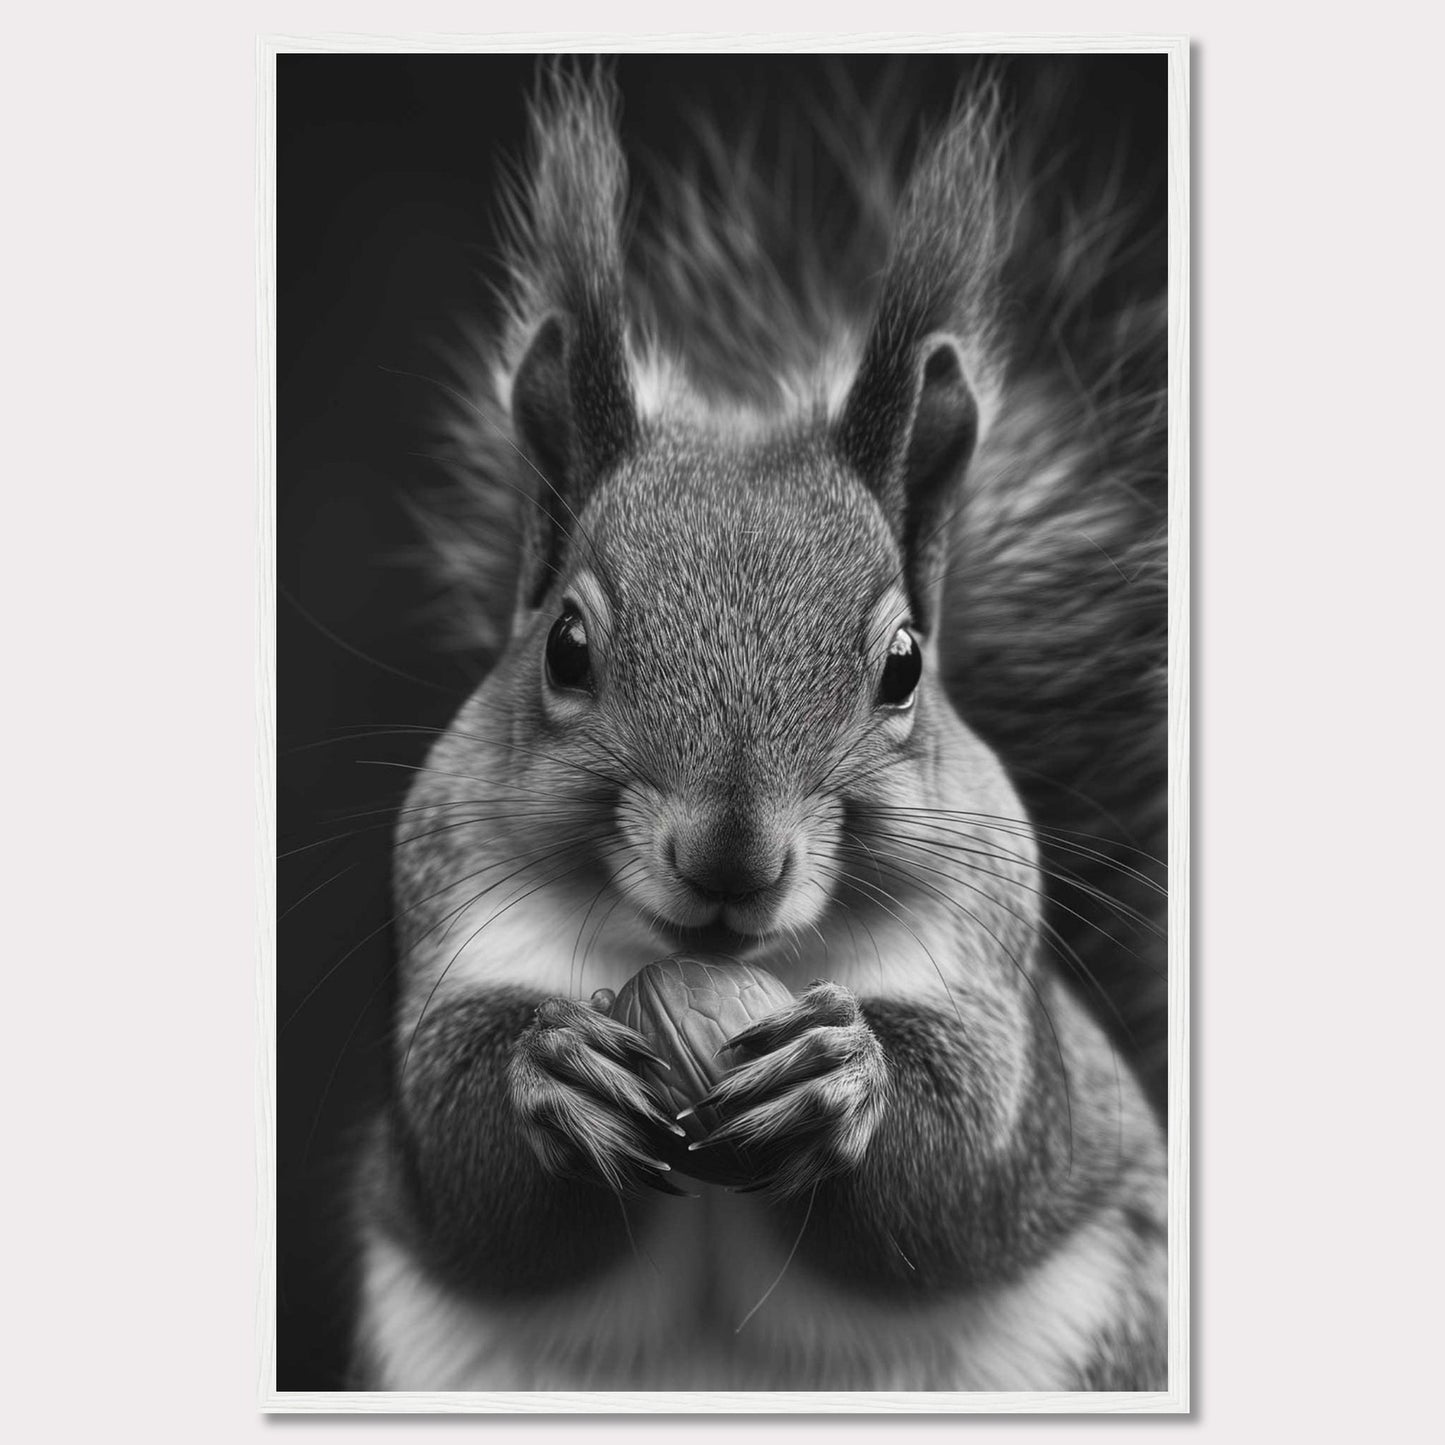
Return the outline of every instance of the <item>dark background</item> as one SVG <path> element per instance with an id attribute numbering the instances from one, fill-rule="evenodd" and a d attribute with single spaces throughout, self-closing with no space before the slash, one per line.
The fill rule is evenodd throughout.
<path id="1" fill-rule="evenodd" d="M 477 660 L 432 648 L 424 622 L 428 578 L 409 554 L 418 541 L 403 499 L 435 478 L 424 455 L 438 398 L 428 383 L 395 372 L 437 374 L 434 347 L 462 318 L 484 312 L 496 238 L 491 226 L 501 165 L 521 153 L 534 57 L 280 55 L 277 65 L 278 802 L 280 825 L 278 876 L 278 1389 L 342 1388 L 350 1307 L 346 1186 L 356 1132 L 386 1093 L 389 1064 L 386 1033 L 391 991 L 387 842 L 393 810 L 423 754 L 425 738 L 385 728 L 444 725 L 478 678 Z M 977 59 L 966 57 L 647 56 L 617 58 L 628 149 L 668 154 L 686 142 L 681 118 L 690 106 L 724 116 L 780 113 L 801 88 L 827 89 L 827 70 L 840 67 L 865 97 L 901 62 L 921 119 L 938 118 Z M 1014 106 L 1047 107 L 1058 141 L 1060 196 L 1092 156 L 1125 154 L 1124 187 L 1157 190 L 1161 183 L 1166 61 L 1155 57 L 1016 57 L 998 63 Z"/>

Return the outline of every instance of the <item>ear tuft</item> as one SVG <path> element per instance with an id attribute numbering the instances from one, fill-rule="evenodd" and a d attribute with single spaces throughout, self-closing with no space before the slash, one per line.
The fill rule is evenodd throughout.
<path id="1" fill-rule="evenodd" d="M 546 67 L 533 110 L 529 163 L 517 191 L 508 248 L 512 276 L 511 331 L 506 351 L 513 358 L 510 412 L 516 444 L 531 464 L 527 481 L 535 501 L 528 520 L 528 547 L 520 581 L 519 608 L 537 607 L 565 561 L 565 551 L 593 490 L 639 442 L 640 428 L 632 387 L 621 223 L 627 188 L 626 164 L 617 130 L 617 92 L 607 70 Z"/>
<path id="2" fill-rule="evenodd" d="M 511 413 L 519 444 L 530 464 L 529 486 L 534 505 L 527 510 L 525 560 L 521 578 L 521 600 L 527 608 L 538 606 L 560 565 L 574 515 L 567 494 L 574 490 L 578 469 L 565 329 L 560 318 L 552 315 L 543 323 L 531 341 L 512 379 Z"/>
<path id="3" fill-rule="evenodd" d="M 567 446 L 572 431 L 570 398 L 567 379 L 565 334 L 560 319 L 553 315 L 545 321 L 532 340 L 512 379 L 511 411 L 518 436 L 544 479 L 556 478 L 556 482 L 543 488 L 555 496 L 570 467 Z"/>
<path id="4" fill-rule="evenodd" d="M 598 327 L 555 314 L 548 317 L 533 336 L 512 378 L 511 414 L 519 445 L 531 464 L 531 488 L 534 502 L 527 528 L 527 562 L 523 568 L 521 600 L 526 607 L 539 606 L 553 577 L 561 570 L 568 541 L 596 484 L 638 443 L 638 424 L 626 371 L 625 353 L 618 326 Z"/>
<path id="5" fill-rule="evenodd" d="M 863 367 L 848 399 L 837 438 L 843 455 L 877 499 L 902 548 L 915 622 L 926 631 L 931 629 L 952 501 L 978 439 L 979 410 L 956 342 L 938 334 L 921 342 L 910 364 L 897 354 L 884 352 Z"/>
<path id="6" fill-rule="evenodd" d="M 975 447 L 978 430 L 978 405 L 968 384 L 958 350 L 950 340 L 942 339 L 932 343 L 922 365 L 917 402 L 904 470 L 906 490 L 911 493 L 936 487 L 946 488 L 962 475 Z"/>

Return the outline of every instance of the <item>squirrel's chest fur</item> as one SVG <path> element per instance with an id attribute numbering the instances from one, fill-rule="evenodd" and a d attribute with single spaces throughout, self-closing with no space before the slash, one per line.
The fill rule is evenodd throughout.
<path id="1" fill-rule="evenodd" d="M 1081 1362 L 1097 1354 L 1111 1327 L 1132 1308 L 1133 1264 L 1117 1230 L 1101 1221 L 1081 1230 L 1020 1281 L 918 1307 L 864 1300 L 813 1273 L 797 1258 L 755 1201 L 698 1183 L 699 1199 L 663 1201 L 645 1232 L 618 1220 L 634 1245 L 625 1264 L 567 1295 L 536 1302 L 501 1304 L 467 1299 L 430 1278 L 403 1246 L 378 1231 L 367 1238 L 363 1275 L 364 1345 L 376 1388 L 448 1391 L 579 1390 L 1003 1390 L 1079 1388 Z"/>

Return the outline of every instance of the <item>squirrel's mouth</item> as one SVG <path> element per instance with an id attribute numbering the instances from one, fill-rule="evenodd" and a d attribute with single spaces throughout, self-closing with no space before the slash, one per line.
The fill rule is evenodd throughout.
<path id="1" fill-rule="evenodd" d="M 766 941 L 767 934 L 740 932 L 720 920 L 698 925 L 680 925 L 660 917 L 654 917 L 652 921 L 655 928 L 669 944 L 678 950 L 712 954 L 729 954 L 741 959 L 750 951 Z"/>

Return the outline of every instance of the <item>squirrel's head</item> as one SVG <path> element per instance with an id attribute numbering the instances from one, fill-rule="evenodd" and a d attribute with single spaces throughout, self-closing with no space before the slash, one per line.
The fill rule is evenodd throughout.
<path id="1" fill-rule="evenodd" d="M 545 850 L 548 832 L 589 850 L 637 913 L 665 927 L 758 936 L 805 929 L 856 875 L 860 852 L 871 852 L 865 810 L 939 804 L 938 777 L 968 775 L 970 807 L 1001 814 L 1018 811 L 993 757 L 962 728 L 937 685 L 934 659 L 942 566 L 959 488 L 978 436 L 987 325 L 980 297 L 992 290 L 997 231 L 984 141 L 955 126 L 915 175 L 847 395 L 831 414 L 767 429 L 697 420 L 698 406 L 642 415 L 634 376 L 620 228 L 626 176 L 606 91 L 557 77 L 553 105 L 540 113 L 522 226 L 513 249 L 519 289 L 510 364 L 509 414 L 531 497 L 511 645 L 469 720 L 478 732 L 504 725 L 518 797 L 538 800 L 529 844 Z"/>
<path id="2" fill-rule="evenodd" d="M 852 809 L 921 800 L 938 745 L 937 717 L 949 704 L 935 689 L 933 639 L 945 535 L 976 433 L 977 411 L 958 348 L 946 337 L 930 337 L 904 354 L 867 355 L 840 418 L 783 436 L 747 441 L 636 416 L 618 342 L 555 318 L 541 327 L 514 377 L 512 411 L 538 487 L 507 670 L 512 706 L 524 705 L 559 787 L 558 763 L 581 794 L 611 781 L 610 819 L 602 847 L 614 885 L 641 915 L 695 943 L 795 931 L 814 923 L 849 871 L 839 857 Z"/>

